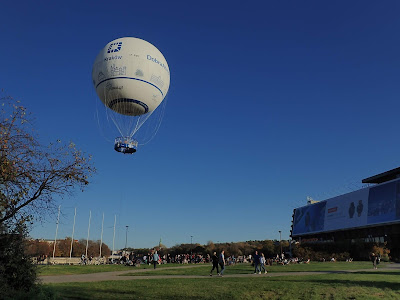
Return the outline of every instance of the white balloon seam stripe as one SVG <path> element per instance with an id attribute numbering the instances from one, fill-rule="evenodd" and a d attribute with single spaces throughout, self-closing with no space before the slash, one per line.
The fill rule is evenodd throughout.
<path id="1" fill-rule="evenodd" d="M 115 104 L 124 103 L 135 103 L 141 106 L 145 109 L 145 112 L 143 113 L 148 113 L 149 109 L 147 105 L 144 103 L 140 101 L 135 99 L 125 98 L 118 98 L 120 99 L 115 99 L 109 102 L 108 105 L 108 106 L 111 110 Z"/>
<path id="2" fill-rule="evenodd" d="M 164 93 L 162 92 L 160 88 L 153 84 L 147 81 L 140 79 L 132 77 L 115 77 L 111 78 L 108 78 L 101 81 L 96 85 L 96 89 L 97 89 L 99 85 L 106 81 L 112 80 L 115 79 L 130 79 L 140 81 L 148 84 L 156 88 L 161 93 L 162 97 L 164 97 Z"/>

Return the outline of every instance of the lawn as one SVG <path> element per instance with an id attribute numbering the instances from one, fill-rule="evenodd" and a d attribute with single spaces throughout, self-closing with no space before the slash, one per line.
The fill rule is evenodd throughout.
<path id="1" fill-rule="evenodd" d="M 191 278 L 183 279 L 164 279 L 138 280 L 86 283 L 78 283 L 48 284 L 61 299 L 206 299 L 238 299 L 242 300 L 265 299 L 363 299 L 400 299 L 400 272 L 372 271 L 341 274 L 330 274 L 274 277 L 254 276 L 240 278 L 218 277 L 207 277 L 200 279 Z"/>
<path id="2" fill-rule="evenodd" d="M 38 274 L 42 276 L 59 275 L 86 274 L 102 272 L 125 271 L 136 271 L 125 275 L 143 275 L 143 272 L 137 273 L 136 270 L 148 271 L 152 271 L 151 273 L 146 273 L 146 275 L 201 275 L 208 274 L 211 268 L 210 264 L 200 265 L 194 265 L 197 268 L 189 268 L 193 265 L 172 264 L 167 264 L 163 265 L 158 265 L 155 272 L 152 270 L 154 266 L 144 265 L 137 267 L 118 265 L 38 265 Z M 279 265 L 274 265 L 270 267 L 267 267 L 268 272 L 288 272 L 311 271 L 324 271 L 347 270 L 371 269 L 373 265 L 369 262 L 354 262 L 350 263 L 342 262 L 338 262 L 332 263 L 328 262 L 322 263 L 316 262 L 312 262 L 309 264 L 300 264 L 283 266 Z M 226 269 L 225 274 L 248 274 L 253 272 L 253 269 L 250 264 L 238 264 L 235 266 L 227 266 Z M 162 270 L 165 268 L 170 268 L 171 266 L 178 269 Z M 379 267 L 383 267 L 382 263 Z"/>
<path id="3" fill-rule="evenodd" d="M 42 276 L 57 275 L 61 275 L 84 274 L 88 274 L 92 273 L 105 272 L 119 271 L 128 270 L 126 266 L 120 265 L 38 265 L 38 275 Z"/>
<path id="4" fill-rule="evenodd" d="M 153 269 L 153 265 L 142 265 L 139 267 L 120 265 L 115 264 L 113 265 L 38 265 L 38 275 L 42 276 L 59 275 L 87 274 L 93 273 L 106 272 L 120 271 L 139 270 L 144 270 Z M 174 267 L 183 267 L 189 265 L 172 264 L 158 265 L 157 268 Z"/>
<path id="5" fill-rule="evenodd" d="M 313 262 L 309 264 L 296 264 L 283 266 L 281 265 L 274 265 L 266 268 L 269 273 L 282 272 L 307 272 L 330 271 L 351 270 L 372 269 L 372 263 L 368 262 L 354 262 L 350 263 L 342 262 L 334 262 L 336 263 L 327 262 L 323 263 L 319 262 Z M 145 273 L 146 276 L 169 275 L 208 275 L 212 267 L 208 264 L 207 265 L 199 266 L 195 268 L 186 268 L 164 269 L 161 268 Z M 226 266 L 224 273 L 225 275 L 236 274 L 250 274 L 254 272 L 254 268 L 249 264 L 238 264 L 231 266 Z M 144 275 L 143 272 L 133 272 L 120 275 L 123 276 L 139 276 Z M 380 263 L 379 267 L 383 267 L 385 265 Z M 214 274 L 217 275 L 216 270 L 214 270 Z"/>

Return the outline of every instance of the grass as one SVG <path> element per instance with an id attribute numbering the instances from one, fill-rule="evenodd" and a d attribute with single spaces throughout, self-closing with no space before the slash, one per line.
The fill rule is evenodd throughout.
<path id="1" fill-rule="evenodd" d="M 368 262 L 355 262 L 349 263 L 343 262 L 327 263 L 313 262 L 309 264 L 296 264 L 284 266 L 280 265 L 274 265 L 266 268 L 269 273 L 282 272 L 307 272 L 330 271 L 351 270 L 368 269 L 372 269 L 372 263 Z M 169 275 L 208 275 L 212 267 L 208 264 L 192 268 L 160 269 L 153 270 L 145 273 L 146 276 Z M 254 272 L 254 268 L 249 264 L 238 264 L 233 266 L 226 266 L 224 273 L 225 275 L 236 274 L 250 274 Z M 144 272 L 136 272 L 127 273 L 120 276 L 143 276 Z M 214 270 L 214 274 L 216 274 L 216 270 Z M 382 263 L 380 267 L 384 266 Z"/>
<path id="2" fill-rule="evenodd" d="M 127 270 L 127 267 L 122 265 L 38 265 L 38 275 L 42 276 L 59 275 L 87 274 L 93 273 L 104 272 L 120 271 Z"/>
<path id="3" fill-rule="evenodd" d="M 146 270 L 153 269 L 153 265 L 142 265 L 139 267 L 120 265 L 114 264 L 116 265 L 38 265 L 38 275 L 42 276 L 61 275 L 65 275 L 86 274 L 104 272 L 124 271 L 133 270 Z M 183 267 L 188 265 L 173 264 L 167 265 L 160 265 L 156 268 L 162 268 L 174 266 L 175 267 Z"/>
<path id="4" fill-rule="evenodd" d="M 372 271 L 341 274 L 330 274 L 295 276 L 269 277 L 245 277 L 241 278 L 215 277 L 207 277 L 200 279 L 189 278 L 185 279 L 165 279 L 137 280 L 104 282 L 48 284 L 61 299 L 206 299 L 238 299 L 242 300 L 265 299 L 350 299 L 354 300 L 361 299 L 400 299 L 399 271 L 390 272 L 380 271 L 376 272 Z"/>

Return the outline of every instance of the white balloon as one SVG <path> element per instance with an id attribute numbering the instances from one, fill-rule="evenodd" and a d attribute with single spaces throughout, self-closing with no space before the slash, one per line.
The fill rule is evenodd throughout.
<path id="1" fill-rule="evenodd" d="M 92 75 L 93 83 L 98 96 L 105 106 L 120 114 L 128 116 L 139 116 L 153 111 L 158 107 L 165 97 L 168 91 L 170 83 L 170 74 L 168 65 L 163 55 L 157 48 L 147 41 L 138 38 L 128 37 L 123 37 L 109 42 L 100 52 L 97 56 L 93 66 Z"/>

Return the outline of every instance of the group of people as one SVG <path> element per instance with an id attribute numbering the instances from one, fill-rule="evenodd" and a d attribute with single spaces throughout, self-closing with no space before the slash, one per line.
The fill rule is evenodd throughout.
<path id="1" fill-rule="evenodd" d="M 190 254 L 182 255 L 178 255 L 174 258 L 169 255 L 160 256 L 156 250 L 153 250 L 153 252 L 148 254 L 147 256 L 143 256 L 144 263 L 153 264 L 155 270 L 157 265 L 157 264 L 168 263 L 183 263 L 181 264 L 187 263 L 190 261 L 192 263 L 204 263 L 205 261 L 201 255 L 188 255 Z M 225 260 L 223 259 L 224 264 L 225 264 Z"/>
<path id="2" fill-rule="evenodd" d="M 218 270 L 217 271 L 217 275 L 219 276 L 223 276 L 223 273 L 225 269 L 225 261 L 224 250 L 222 250 L 218 257 L 217 254 L 218 253 L 214 251 L 212 256 L 211 258 L 212 264 L 212 268 L 210 272 L 210 276 L 214 275 L 213 274 L 214 269 Z M 221 268 L 220 272 L 219 270 L 219 265 Z"/>
<path id="3" fill-rule="evenodd" d="M 267 272 L 266 268 L 265 270 L 266 260 L 264 255 L 262 252 L 259 256 L 258 251 L 255 251 L 255 253 L 253 257 L 253 262 L 255 267 L 254 274 L 261 274 L 263 270 L 264 274 L 268 273 Z"/>
<path id="4" fill-rule="evenodd" d="M 213 252 L 211 259 L 212 264 L 212 268 L 210 272 L 210 276 L 213 276 L 213 272 L 216 268 L 217 274 L 219 276 L 223 276 L 223 273 L 225 269 L 225 264 L 226 264 L 225 260 L 224 251 L 223 249 L 219 255 L 217 255 L 217 252 Z M 253 258 L 254 268 L 255 266 L 254 274 L 261 274 L 263 271 L 265 275 L 266 274 L 268 273 L 265 267 L 266 265 L 266 261 L 265 257 L 263 253 L 259 254 L 258 255 L 258 251 L 255 251 L 255 255 L 254 253 Z M 220 266 L 220 271 L 219 269 Z"/>

